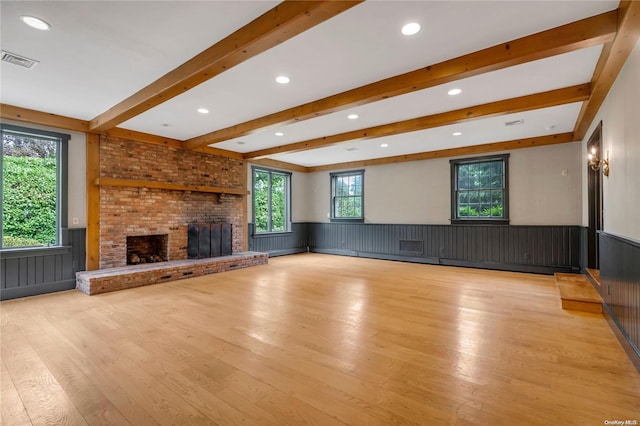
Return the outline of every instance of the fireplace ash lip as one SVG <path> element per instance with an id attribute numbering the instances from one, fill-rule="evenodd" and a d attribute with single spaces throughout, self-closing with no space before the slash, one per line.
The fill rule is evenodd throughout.
<path id="1" fill-rule="evenodd" d="M 167 258 L 156 255 L 145 256 L 141 256 L 136 253 L 132 253 L 128 256 L 127 263 L 129 265 L 134 265 L 152 263 L 165 262 L 169 260 Z"/>

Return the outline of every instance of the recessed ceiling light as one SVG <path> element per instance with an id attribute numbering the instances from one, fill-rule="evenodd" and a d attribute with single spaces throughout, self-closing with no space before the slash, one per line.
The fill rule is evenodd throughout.
<path id="1" fill-rule="evenodd" d="M 379 146 L 385 148 L 389 146 L 387 143 L 384 143 Z"/>
<path id="2" fill-rule="evenodd" d="M 36 17 L 23 15 L 19 18 L 25 23 L 33 28 L 40 30 L 45 31 L 49 30 L 51 26 L 45 21 L 41 19 Z"/>
<path id="3" fill-rule="evenodd" d="M 348 147 L 350 148 L 345 148 L 345 150 L 351 152 L 351 151 L 355 151 L 358 149 L 355 147 Z"/>
<path id="4" fill-rule="evenodd" d="M 282 136 L 285 134 L 282 132 L 277 132 L 276 131 L 275 136 Z"/>
<path id="5" fill-rule="evenodd" d="M 353 120 L 358 118 L 359 116 L 356 114 L 350 114 L 346 117 L 349 119 Z"/>
<path id="6" fill-rule="evenodd" d="M 164 127 L 171 127 L 171 124 L 169 123 L 162 123 L 161 126 Z"/>
<path id="7" fill-rule="evenodd" d="M 209 112 L 209 110 L 205 108 L 200 108 L 196 111 L 202 114 L 208 114 Z"/>
<path id="8" fill-rule="evenodd" d="M 413 22 L 407 24 L 402 27 L 402 34 L 407 35 L 413 35 L 419 32 L 421 27 L 418 23 Z"/>
<path id="9" fill-rule="evenodd" d="M 454 136 L 460 136 L 462 133 L 458 131 L 459 132 L 455 132 L 451 134 Z"/>
<path id="10" fill-rule="evenodd" d="M 243 141 L 236 141 L 236 144 L 240 145 L 244 145 L 246 143 Z"/>
<path id="11" fill-rule="evenodd" d="M 460 94 L 462 91 L 462 90 L 458 88 L 455 88 L 448 91 L 448 95 L 453 96 Z"/>
<path id="12" fill-rule="evenodd" d="M 276 82 L 282 84 L 286 84 L 290 82 L 290 81 L 289 77 L 285 76 L 281 75 L 283 76 L 280 76 L 276 77 Z"/>

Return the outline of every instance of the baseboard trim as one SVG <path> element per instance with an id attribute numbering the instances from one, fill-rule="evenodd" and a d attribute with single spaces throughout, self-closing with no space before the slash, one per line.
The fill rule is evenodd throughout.
<path id="1" fill-rule="evenodd" d="M 307 247 L 297 247 L 299 248 L 295 248 L 276 250 L 271 250 L 267 252 L 270 258 L 275 257 L 294 254 L 304 253 L 308 252 Z"/>
<path id="2" fill-rule="evenodd" d="M 325 249 L 309 247 L 309 252 L 337 255 L 368 258 L 426 264 L 430 264 L 461 267 L 466 267 L 483 269 L 500 270 L 514 272 L 533 273 L 551 275 L 557 272 L 561 272 L 570 273 L 575 271 L 570 267 L 554 267 L 534 265 L 510 264 L 503 264 L 484 262 L 465 261 L 453 259 L 430 257 L 423 257 L 405 256 L 379 253 L 361 252 L 348 250 L 330 249 Z"/>
<path id="3" fill-rule="evenodd" d="M 638 372 L 640 374 L 640 349 L 631 341 L 630 336 L 626 333 L 616 317 L 612 312 L 609 306 L 604 301 L 603 306 L 603 313 L 611 329 L 623 348 L 627 354 L 630 360 Z"/>
<path id="4" fill-rule="evenodd" d="M 329 254 L 347 256 L 357 257 L 357 252 L 348 250 L 328 249 L 323 249 L 319 248 L 309 247 L 309 251 L 314 253 Z"/>
<path id="5" fill-rule="evenodd" d="M 571 267 L 563 267 L 535 265 L 515 264 L 506 264 L 487 262 L 479 262 L 440 258 L 440 264 L 450 266 L 466 267 L 484 269 L 508 271 L 513 272 L 532 273 L 550 275 L 558 272 L 565 273 L 576 273 Z"/>
<path id="6" fill-rule="evenodd" d="M 337 255 L 355 257 L 369 258 L 383 260 L 400 261 L 413 263 L 432 264 L 438 264 L 438 259 L 425 257 L 426 258 L 417 257 L 403 256 L 379 253 L 361 252 L 348 250 L 330 249 L 324 249 L 309 247 L 309 251 L 315 253 Z"/>
<path id="7" fill-rule="evenodd" d="M 375 253 L 361 252 L 357 252 L 358 257 L 370 258 L 384 260 L 400 261 L 405 262 L 427 264 L 438 264 L 438 258 L 430 257 L 420 257 L 406 256 Z"/>
<path id="8" fill-rule="evenodd" d="M 75 289 L 76 285 L 76 279 L 72 279 L 70 280 L 66 280 L 37 285 L 31 285 L 22 287 L 8 288 L 0 289 L 0 300 L 7 300 L 56 292 Z"/>

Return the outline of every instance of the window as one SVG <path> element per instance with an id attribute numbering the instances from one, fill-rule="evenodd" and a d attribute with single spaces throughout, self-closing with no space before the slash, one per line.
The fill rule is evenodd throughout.
<path id="1" fill-rule="evenodd" d="M 255 229 L 255 233 L 269 233 L 286 232 L 290 231 L 290 191 L 291 173 L 258 168 L 253 167 L 253 218 Z"/>
<path id="2" fill-rule="evenodd" d="M 0 129 L 2 134 L 2 145 L 0 149 L 1 188 L 0 201 L 2 205 L 0 234 L 1 248 L 39 247 L 60 245 L 60 229 L 66 226 L 66 206 L 63 201 L 66 196 L 66 157 L 69 135 L 7 125 L 2 125 Z"/>
<path id="3" fill-rule="evenodd" d="M 508 223 L 508 162 L 509 154 L 496 156 L 451 160 L 452 200 L 452 214 L 451 219 L 452 223 Z"/>
<path id="4" fill-rule="evenodd" d="M 331 221 L 364 221 L 364 169 L 350 172 L 330 173 L 331 183 Z"/>

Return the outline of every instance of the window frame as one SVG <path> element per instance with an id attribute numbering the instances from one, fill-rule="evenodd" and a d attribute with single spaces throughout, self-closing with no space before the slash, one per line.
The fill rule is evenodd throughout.
<path id="1" fill-rule="evenodd" d="M 291 214 L 292 186 L 292 172 L 257 166 L 251 166 L 252 174 L 251 186 L 252 204 L 252 209 L 253 237 L 265 237 L 275 235 L 289 234 L 293 231 L 291 230 L 292 218 Z M 275 231 L 271 230 L 258 232 L 256 225 L 256 204 L 255 191 L 256 171 L 268 173 L 269 175 L 269 189 L 268 200 L 269 210 L 268 227 L 271 228 L 271 175 L 274 173 L 286 176 L 285 177 L 285 203 L 285 231 Z"/>
<path id="2" fill-rule="evenodd" d="M 451 224 L 479 224 L 507 225 L 510 223 L 509 214 L 509 160 L 510 154 L 495 155 L 475 157 L 470 157 L 450 160 L 451 179 L 450 186 L 451 210 L 451 215 L 450 220 Z M 458 216 L 458 167 L 462 165 L 478 163 L 492 162 L 493 161 L 502 161 L 503 178 L 502 197 L 503 213 L 502 217 L 497 218 L 485 217 L 468 217 L 462 218 Z"/>
<path id="3" fill-rule="evenodd" d="M 0 136 L 5 133 L 15 133 L 43 138 L 57 139 L 56 158 L 56 243 L 44 246 L 3 247 L 3 209 L 0 208 L 0 252 L 4 252 L 26 250 L 39 250 L 56 249 L 64 246 L 66 243 L 63 239 L 63 234 L 62 230 L 68 227 L 68 147 L 71 136 L 67 134 L 35 128 L 18 126 L 4 123 L 0 123 Z M 0 144 L 0 189 L 4 188 L 4 172 L 3 174 L 4 161 L 3 144 Z M 3 201 L 4 191 L 0 191 L 0 206 Z"/>
<path id="4" fill-rule="evenodd" d="M 365 181 L 364 177 L 365 169 L 360 169 L 354 170 L 330 173 L 330 221 L 338 223 L 342 222 L 345 223 L 363 223 L 365 219 Z M 351 176 L 357 176 L 357 175 L 361 176 L 361 193 L 360 197 L 361 201 L 361 213 L 360 217 L 346 218 L 348 217 L 336 217 L 335 212 L 336 183 L 338 177 Z"/>

